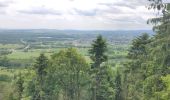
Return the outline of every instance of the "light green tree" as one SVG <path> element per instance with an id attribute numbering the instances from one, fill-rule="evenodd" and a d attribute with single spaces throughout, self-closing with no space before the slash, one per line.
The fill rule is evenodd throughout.
<path id="1" fill-rule="evenodd" d="M 81 100 L 87 97 L 83 97 L 86 95 L 81 95 L 82 92 L 87 92 L 86 87 L 85 89 L 86 83 L 87 81 L 88 83 L 87 71 L 89 68 L 87 63 L 85 59 L 82 55 L 78 54 L 76 49 L 72 48 L 68 48 L 70 49 L 62 50 L 58 53 L 52 55 L 51 67 L 50 68 L 48 71 L 48 72 L 51 76 L 52 79 L 57 81 L 53 82 L 59 87 L 59 91 L 58 92 L 63 95 L 63 99 L 68 100 Z M 61 99 L 61 98 L 62 97 L 58 98 Z"/>

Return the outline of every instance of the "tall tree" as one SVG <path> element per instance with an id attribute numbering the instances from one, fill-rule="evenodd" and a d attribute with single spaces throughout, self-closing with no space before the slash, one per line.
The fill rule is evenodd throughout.
<path id="1" fill-rule="evenodd" d="M 159 2 L 155 2 L 158 0 L 152 0 L 154 1 L 152 5 L 151 5 L 153 8 L 151 9 L 157 9 L 162 11 L 162 14 L 159 16 L 155 18 L 150 19 L 148 22 L 152 23 L 155 26 L 153 27 L 156 34 L 153 38 L 153 42 L 150 45 L 150 59 L 148 59 L 152 64 L 149 65 L 147 69 L 148 70 L 147 73 L 151 73 L 147 76 L 147 78 L 145 82 L 146 83 L 145 88 L 146 95 L 147 99 L 155 98 L 157 99 L 161 99 L 161 95 L 164 95 L 162 94 L 158 94 L 162 91 L 166 89 L 166 83 L 163 82 L 162 77 L 166 76 L 170 74 L 170 62 L 170 45 L 169 47 L 170 39 L 170 4 L 166 3 L 165 3 L 161 0 Z M 151 88 L 152 85 L 155 88 Z M 159 8 L 154 8 L 156 6 Z M 155 96 L 156 95 L 158 96 Z"/>
<path id="2" fill-rule="evenodd" d="M 35 96 L 33 96 L 35 100 L 45 100 L 43 99 L 44 97 L 44 91 L 45 93 L 44 86 L 46 74 L 46 70 L 48 66 L 48 59 L 44 54 L 40 54 L 40 55 L 36 60 L 36 62 L 34 66 L 35 71 L 36 75 L 36 78 L 34 86 L 35 84 L 34 89 L 35 87 L 34 91 L 35 89 L 34 93 L 35 91 Z"/>
<path id="3" fill-rule="evenodd" d="M 124 96 L 128 96 L 127 97 L 123 97 L 127 99 L 131 99 L 140 100 L 143 96 L 143 82 L 146 77 L 146 71 L 145 73 L 146 67 L 142 65 L 145 63 L 147 58 L 148 58 L 148 50 L 147 46 L 151 41 L 148 34 L 145 33 L 140 36 L 134 39 L 130 48 L 128 55 L 129 60 L 124 69 L 123 74 L 125 78 L 124 77 L 123 84 L 124 90 L 122 90 L 127 92 L 125 93 L 124 91 Z"/>
<path id="4" fill-rule="evenodd" d="M 37 77 L 41 84 L 42 84 L 43 80 L 43 78 L 46 74 L 46 69 L 48 66 L 48 61 L 47 57 L 43 54 L 39 54 L 41 55 L 38 57 L 34 66 L 37 76 Z"/>
<path id="5" fill-rule="evenodd" d="M 23 87 L 24 82 L 21 72 L 20 72 L 18 76 L 18 78 L 16 82 L 16 88 L 18 95 L 18 100 L 22 100 L 23 91 L 24 89 L 24 85 Z"/>
<path id="6" fill-rule="evenodd" d="M 129 52 L 128 53 L 128 58 L 135 60 L 136 59 L 140 58 L 141 55 L 142 57 L 145 56 L 146 58 L 147 54 L 146 45 L 150 43 L 151 41 L 149 39 L 149 35 L 147 33 L 143 33 L 142 35 L 138 37 L 133 40 L 132 45 L 130 48 Z"/>
<path id="7" fill-rule="evenodd" d="M 120 71 L 119 73 L 118 69 L 115 77 L 115 99 L 113 100 L 122 100 L 122 93 L 121 95 L 122 91 L 121 93 L 122 89 L 121 78 Z"/>
<path id="8" fill-rule="evenodd" d="M 169 34 L 170 30 L 169 14 L 170 16 L 169 10 L 170 12 L 170 5 L 168 4 L 163 4 L 162 0 L 148 0 L 151 1 L 151 6 L 150 4 L 149 9 L 156 9 L 162 11 L 162 16 L 161 16 L 148 20 L 149 23 L 153 23 L 154 27 L 153 28 L 156 34 L 148 41 L 147 36 L 143 36 L 133 40 L 132 47 L 131 47 L 129 52 L 128 57 L 131 61 L 130 61 L 128 66 L 126 70 L 124 71 L 128 74 L 124 75 L 126 76 L 126 81 L 128 84 L 126 89 L 128 89 L 128 92 L 127 99 L 133 100 L 131 99 L 139 100 L 143 99 L 148 100 L 157 100 L 162 99 L 161 96 L 160 92 L 167 88 L 164 86 L 166 85 L 163 81 L 161 77 L 168 75 L 170 72 L 169 67 L 170 55 L 169 57 L 170 50 L 169 52 L 170 45 L 169 47 L 170 40 L 170 36 Z"/>
<path id="9" fill-rule="evenodd" d="M 100 35 L 96 37 L 98 38 L 97 39 L 93 41 L 91 49 L 89 51 L 90 55 L 90 59 L 91 58 L 93 62 L 92 67 L 92 69 L 99 68 L 102 63 L 107 61 L 107 55 L 106 54 L 107 48 L 106 39 L 105 41 L 101 35 Z"/>
<path id="10" fill-rule="evenodd" d="M 100 90 L 99 88 L 101 87 L 99 87 L 101 80 L 100 74 L 99 74 L 101 70 L 101 65 L 102 63 L 107 61 L 107 57 L 106 53 L 107 49 L 106 39 L 105 41 L 101 35 L 100 35 L 96 37 L 98 38 L 97 39 L 93 41 L 91 49 L 89 51 L 90 57 L 93 62 L 91 66 L 92 73 L 91 75 L 93 79 L 92 82 L 93 80 L 92 85 L 93 83 L 92 88 L 93 86 L 92 91 L 92 99 L 95 100 L 100 100 L 100 96 L 102 96 L 98 93 L 96 93 Z"/>

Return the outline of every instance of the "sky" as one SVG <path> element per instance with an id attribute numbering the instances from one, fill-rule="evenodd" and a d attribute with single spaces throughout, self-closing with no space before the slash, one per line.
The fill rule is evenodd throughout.
<path id="1" fill-rule="evenodd" d="M 147 25 L 146 22 L 149 18 L 155 17 L 155 12 L 147 9 L 146 6 L 148 4 L 147 0 L 0 0 L 0 28 L 3 29 L 61 29 L 61 30 L 65 29 L 88 30 L 130 30 L 147 29 L 151 29 L 152 27 L 151 25 Z"/>

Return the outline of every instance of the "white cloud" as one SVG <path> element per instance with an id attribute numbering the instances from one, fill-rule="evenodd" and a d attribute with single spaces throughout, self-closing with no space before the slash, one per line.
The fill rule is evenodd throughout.
<path id="1" fill-rule="evenodd" d="M 44 28 L 67 29 L 120 29 L 143 29 L 152 28 L 146 24 L 146 20 L 149 18 L 154 16 L 151 11 L 148 11 L 146 7 L 147 0 L 0 0 L 0 28 Z"/>

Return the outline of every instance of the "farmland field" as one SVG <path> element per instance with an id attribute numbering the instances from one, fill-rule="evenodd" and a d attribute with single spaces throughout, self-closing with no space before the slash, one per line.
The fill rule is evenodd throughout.
<path id="1" fill-rule="evenodd" d="M 154 32 L 145 30 L 129 31 L 86 31 L 66 30 L 0 30 L 0 59 L 3 60 L 7 60 L 8 64 L 8 67 L 12 68 L 11 67 L 11 66 L 16 68 L 19 67 L 19 68 L 32 66 L 36 58 L 37 57 L 42 53 L 43 53 L 50 58 L 51 54 L 56 53 L 61 50 L 63 49 L 72 47 L 75 48 L 83 55 L 90 61 L 88 56 L 88 51 L 90 48 L 91 43 L 95 38 L 96 36 L 100 34 L 107 40 L 108 46 L 108 53 L 110 59 L 109 62 L 112 63 L 116 64 L 122 62 L 120 61 L 124 61 L 128 51 L 129 45 L 134 37 L 136 37 L 142 33 L 147 32 L 151 34 Z"/>

